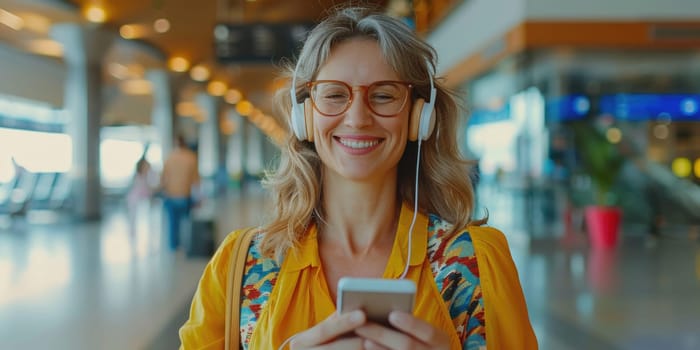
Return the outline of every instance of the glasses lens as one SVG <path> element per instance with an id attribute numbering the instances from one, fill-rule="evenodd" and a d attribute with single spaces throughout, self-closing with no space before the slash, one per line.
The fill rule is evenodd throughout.
<path id="1" fill-rule="evenodd" d="M 388 117 L 397 115 L 403 108 L 408 98 L 409 92 L 409 88 L 406 84 L 388 81 L 380 81 L 372 84 L 367 88 L 366 103 L 368 103 L 372 112 L 380 116 Z M 346 111 L 353 97 L 353 92 L 349 86 L 343 83 L 334 81 L 319 81 L 313 84 L 310 95 L 316 109 L 322 114 L 329 116 L 336 116 Z"/>
<path id="2" fill-rule="evenodd" d="M 319 82 L 313 86 L 311 93 L 311 97 L 318 111 L 327 115 L 336 115 L 343 112 L 351 99 L 352 93 L 345 84 L 335 82 Z"/>
<path id="3" fill-rule="evenodd" d="M 369 86 L 367 93 L 368 101 L 372 110 L 377 114 L 383 116 L 393 116 L 399 113 L 404 106 L 408 95 L 408 89 L 406 85 L 393 82 L 378 82 Z"/>

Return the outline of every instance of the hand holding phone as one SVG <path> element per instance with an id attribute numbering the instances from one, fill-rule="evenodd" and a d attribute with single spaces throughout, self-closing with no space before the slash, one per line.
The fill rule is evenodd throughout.
<path id="1" fill-rule="evenodd" d="M 339 313 L 343 313 L 353 311 L 358 309 L 364 311 L 368 320 L 382 325 L 386 327 L 393 328 L 388 321 L 389 313 L 397 310 L 412 314 L 416 290 L 415 282 L 410 280 L 400 279 L 354 278 L 345 277 L 340 279 L 338 283 L 337 306 Z"/>

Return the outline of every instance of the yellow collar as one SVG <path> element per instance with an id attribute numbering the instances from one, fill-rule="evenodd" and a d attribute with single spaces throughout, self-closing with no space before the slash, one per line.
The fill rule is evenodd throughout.
<path id="1" fill-rule="evenodd" d="M 405 267 L 409 230 L 413 216 L 413 210 L 405 203 L 403 203 L 400 214 L 394 243 L 390 257 L 384 275 L 385 278 L 399 278 Z M 305 268 L 309 266 L 314 267 L 320 266 L 320 258 L 318 250 L 317 232 L 317 228 L 314 223 L 308 230 L 306 235 L 298 247 L 291 250 L 285 259 L 286 271 L 297 271 Z M 413 231 L 410 266 L 413 266 L 422 264 L 427 254 L 428 217 L 418 212 Z"/>

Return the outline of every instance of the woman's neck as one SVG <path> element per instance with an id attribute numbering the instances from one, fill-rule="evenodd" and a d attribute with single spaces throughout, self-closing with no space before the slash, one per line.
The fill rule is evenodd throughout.
<path id="1" fill-rule="evenodd" d="M 401 206 L 397 197 L 396 180 L 389 178 L 376 183 L 340 181 L 332 179 L 324 179 L 324 183 L 322 203 L 324 210 L 319 225 L 320 238 L 324 244 L 331 244 L 353 256 L 366 254 L 373 247 L 389 245 L 393 244 L 399 214 Z"/>

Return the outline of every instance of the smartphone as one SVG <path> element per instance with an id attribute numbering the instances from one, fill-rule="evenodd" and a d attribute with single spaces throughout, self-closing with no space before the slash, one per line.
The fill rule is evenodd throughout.
<path id="1" fill-rule="evenodd" d="M 416 290 L 415 284 L 412 280 L 398 279 L 356 278 L 343 277 L 338 281 L 337 304 L 337 308 L 341 314 L 359 309 L 363 310 L 366 314 L 368 320 L 392 328 L 388 321 L 389 313 L 396 310 L 411 313 L 413 309 Z"/>

